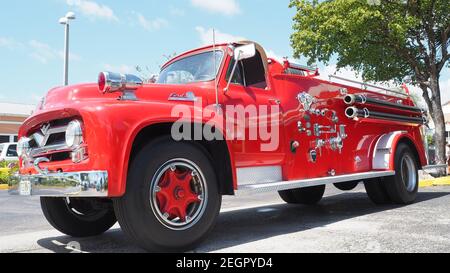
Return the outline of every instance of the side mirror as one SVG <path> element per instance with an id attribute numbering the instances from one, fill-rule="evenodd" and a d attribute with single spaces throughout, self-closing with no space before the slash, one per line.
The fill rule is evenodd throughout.
<path id="1" fill-rule="evenodd" d="M 237 66 L 239 61 L 240 61 L 254 57 L 256 54 L 256 47 L 254 43 L 246 45 L 240 46 L 235 48 L 233 54 L 235 62 L 226 87 L 225 86 L 224 92 L 228 92 L 229 86 L 233 77 Z"/>
<path id="2" fill-rule="evenodd" d="M 237 47 L 236 47 L 234 51 L 234 57 L 235 61 L 239 61 L 251 58 L 255 56 L 256 54 L 256 47 L 254 43 L 246 45 Z"/>

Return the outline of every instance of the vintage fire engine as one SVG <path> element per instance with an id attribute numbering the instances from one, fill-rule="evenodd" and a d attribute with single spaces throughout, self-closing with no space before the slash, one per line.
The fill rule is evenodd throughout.
<path id="1" fill-rule="evenodd" d="M 340 79 L 319 79 L 317 69 L 268 58 L 262 47 L 254 42 L 245 41 L 199 48 L 177 56 L 163 66 L 157 82 L 146 84 L 136 76 L 101 72 L 97 84 L 83 84 L 56 88 L 49 91 L 36 111 L 21 127 L 18 151 L 20 155 L 20 176 L 10 184 L 10 194 L 41 196 L 43 214 L 55 228 L 66 234 L 77 237 L 98 235 L 106 231 L 118 221 L 123 231 L 139 245 L 147 250 L 176 251 L 191 249 L 201 241 L 213 227 L 220 210 L 223 195 L 277 191 L 286 203 L 313 205 L 322 199 L 326 185 L 332 184 L 344 191 L 354 189 L 360 182 L 364 183 L 369 198 L 376 204 L 408 204 L 415 201 L 418 190 L 418 171 L 426 165 L 421 128 L 425 121 L 423 110 L 415 106 L 408 94 L 365 84 L 360 88 L 350 84 L 338 83 Z M 245 124 L 244 133 L 249 134 L 254 116 L 246 114 L 237 118 L 226 115 L 226 107 L 239 105 L 245 108 L 250 105 L 272 109 L 264 114 L 277 121 L 279 143 L 271 149 L 262 149 L 267 140 L 232 137 L 227 129 L 213 121 L 223 120 L 234 125 Z M 208 118 L 204 115 L 194 120 L 182 120 L 183 125 L 193 125 L 223 138 L 174 140 L 173 135 L 174 124 L 180 121 L 180 115 L 174 115 L 174 108 L 181 106 L 193 112 L 209 108 L 218 119 Z"/>

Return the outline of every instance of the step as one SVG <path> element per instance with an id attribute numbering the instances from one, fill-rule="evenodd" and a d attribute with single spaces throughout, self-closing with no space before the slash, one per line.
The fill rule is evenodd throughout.
<path id="1" fill-rule="evenodd" d="M 238 186 L 238 193 L 261 193 L 265 192 L 286 190 L 300 188 L 308 187 L 331 184 L 345 182 L 363 180 L 373 178 L 391 176 L 395 175 L 395 171 L 373 171 L 369 172 L 365 172 L 334 176 L 322 177 L 309 179 L 305 179 L 289 181 L 283 181 L 266 183 L 250 184 Z"/>

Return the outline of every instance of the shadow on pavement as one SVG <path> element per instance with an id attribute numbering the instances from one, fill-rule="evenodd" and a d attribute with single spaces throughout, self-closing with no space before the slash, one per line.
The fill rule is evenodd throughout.
<path id="1" fill-rule="evenodd" d="M 319 205 L 311 206 L 282 204 L 220 213 L 216 226 L 203 243 L 194 252 L 209 252 L 256 241 L 280 235 L 304 231 L 328 225 L 352 218 L 390 210 L 402 207 L 393 205 L 379 206 L 374 205 L 363 192 L 350 192 L 324 198 Z M 140 248 L 133 246 L 120 229 L 116 228 L 100 236 L 80 239 L 65 236 L 41 239 L 37 243 L 44 248 L 54 252 L 88 252 L 144 252 Z M 449 192 L 421 192 L 415 204 L 449 195 Z"/>

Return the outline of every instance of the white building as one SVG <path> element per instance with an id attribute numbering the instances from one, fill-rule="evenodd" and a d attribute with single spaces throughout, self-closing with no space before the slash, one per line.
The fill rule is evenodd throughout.
<path id="1" fill-rule="evenodd" d="M 23 104 L 13 103 L 8 103 L 0 102 L 0 143 L 11 142 L 17 142 L 18 131 L 20 127 L 24 120 L 30 116 L 35 109 L 34 105 Z"/>

